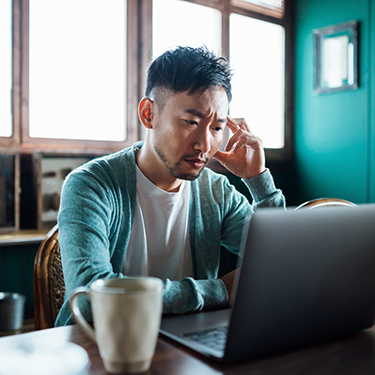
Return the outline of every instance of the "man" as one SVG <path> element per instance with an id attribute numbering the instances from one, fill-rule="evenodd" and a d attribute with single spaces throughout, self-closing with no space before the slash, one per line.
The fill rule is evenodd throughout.
<path id="1" fill-rule="evenodd" d="M 285 202 L 281 191 L 276 189 L 269 171 L 265 167 L 264 151 L 260 140 L 251 133 L 245 120 L 228 118 L 228 104 L 231 99 L 231 71 L 225 59 L 218 58 L 204 48 L 179 47 L 160 56 L 148 67 L 146 95 L 139 104 L 139 118 L 146 130 L 145 140 L 118 152 L 92 161 L 72 172 L 64 182 L 59 217 L 59 238 L 66 289 L 66 300 L 56 321 L 56 326 L 72 323 L 67 301 L 75 287 L 90 284 L 94 279 L 133 276 L 155 276 L 164 280 L 163 313 L 181 313 L 228 304 L 234 275 L 234 271 L 218 280 L 221 245 L 237 255 L 245 217 L 258 207 L 275 206 L 285 207 Z M 229 183 L 226 177 L 204 168 L 213 156 L 231 172 L 243 179 L 253 196 L 253 205 Z M 224 152 L 219 150 L 225 125 L 233 132 Z M 83 299 L 81 308 L 87 319 L 91 319 L 89 304 Z"/>

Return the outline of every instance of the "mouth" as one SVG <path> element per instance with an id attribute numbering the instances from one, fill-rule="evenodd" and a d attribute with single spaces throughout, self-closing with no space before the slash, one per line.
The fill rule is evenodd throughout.
<path id="1" fill-rule="evenodd" d="M 201 169 L 206 165 L 207 161 L 203 159 L 184 159 L 186 163 L 188 163 L 192 168 L 197 169 Z"/>

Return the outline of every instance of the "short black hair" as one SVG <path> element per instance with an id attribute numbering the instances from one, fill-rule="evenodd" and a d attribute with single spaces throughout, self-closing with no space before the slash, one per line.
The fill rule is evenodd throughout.
<path id="1" fill-rule="evenodd" d="M 149 97 L 154 89 L 166 89 L 176 93 L 188 91 L 189 95 L 199 91 L 204 92 L 208 89 L 215 86 L 222 86 L 226 92 L 229 103 L 232 98 L 232 86 L 231 88 L 232 71 L 227 60 L 223 57 L 218 57 L 204 46 L 197 48 L 179 46 L 174 49 L 165 52 L 154 60 L 150 65 L 147 71 L 147 75 L 145 95 Z"/>

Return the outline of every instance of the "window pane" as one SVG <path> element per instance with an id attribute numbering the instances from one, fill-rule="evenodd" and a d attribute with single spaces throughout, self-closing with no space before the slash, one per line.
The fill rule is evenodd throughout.
<path id="1" fill-rule="evenodd" d="M 31 137 L 120 141 L 126 138 L 125 122 L 126 106 L 125 90 L 126 54 L 126 0 L 30 0 L 30 25 L 29 112 L 29 129 Z"/>
<path id="2" fill-rule="evenodd" d="M 252 131 L 262 139 L 266 148 L 284 148 L 284 106 L 285 84 L 285 32 L 282 26 L 234 14 L 230 15 L 230 62 L 235 71 L 233 79 L 233 99 L 230 109 L 231 117 L 245 117 Z"/>
<path id="3" fill-rule="evenodd" d="M 0 3 L 0 78 L 0 137 L 10 137 L 12 134 L 12 114 L 11 101 L 12 79 L 12 25 L 11 21 L 12 13 L 11 11 L 12 7 L 12 0 L 1 0 Z"/>
<path id="4" fill-rule="evenodd" d="M 220 53 L 221 49 L 221 11 L 204 6 L 177 0 L 153 0 L 153 51 L 152 58 L 155 58 L 168 49 L 177 46 L 185 46 L 198 47 L 204 44 L 210 50 L 216 53 Z"/>

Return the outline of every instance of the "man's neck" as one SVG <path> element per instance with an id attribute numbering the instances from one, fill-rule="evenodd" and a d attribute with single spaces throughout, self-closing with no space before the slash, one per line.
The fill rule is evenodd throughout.
<path id="1" fill-rule="evenodd" d="M 171 175 L 168 171 L 161 167 L 158 168 L 160 165 L 157 159 L 155 161 L 155 156 L 148 149 L 147 145 L 145 143 L 142 148 L 141 148 L 136 155 L 136 163 L 141 171 L 154 185 L 163 190 L 169 192 L 175 192 L 179 191 L 182 180 L 178 179 Z"/>

